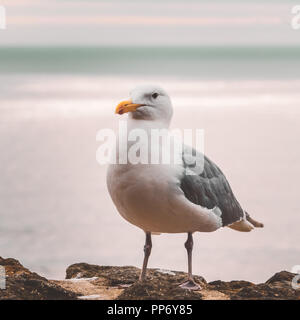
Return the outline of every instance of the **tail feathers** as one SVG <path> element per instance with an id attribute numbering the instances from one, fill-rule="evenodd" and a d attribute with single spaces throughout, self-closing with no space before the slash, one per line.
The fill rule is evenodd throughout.
<path id="1" fill-rule="evenodd" d="M 254 227 L 251 223 L 244 219 L 241 220 L 230 225 L 227 226 L 237 231 L 244 232 L 249 232 L 254 229 Z"/>
<path id="2" fill-rule="evenodd" d="M 243 219 L 228 226 L 229 227 L 235 230 L 243 232 L 249 232 L 255 228 L 262 228 L 264 227 L 263 223 L 261 223 L 251 218 L 249 214 L 246 211 Z"/>
<path id="3" fill-rule="evenodd" d="M 264 226 L 264 224 L 255 220 L 254 219 L 250 217 L 250 216 L 246 211 L 246 218 L 254 227 L 259 228 L 263 228 Z"/>

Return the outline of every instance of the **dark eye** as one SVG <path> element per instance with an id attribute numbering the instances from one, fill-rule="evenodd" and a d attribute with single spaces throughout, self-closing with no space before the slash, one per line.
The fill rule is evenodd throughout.
<path id="1" fill-rule="evenodd" d="M 158 97 L 158 93 L 153 93 L 152 96 L 153 99 L 156 99 Z"/>

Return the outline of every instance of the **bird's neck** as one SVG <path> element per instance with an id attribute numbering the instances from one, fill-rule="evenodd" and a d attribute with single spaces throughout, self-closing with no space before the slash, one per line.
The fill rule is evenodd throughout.
<path id="1" fill-rule="evenodd" d="M 157 120 L 148 120 L 138 119 L 128 118 L 128 128 L 129 130 L 138 129 L 142 129 L 148 131 L 149 131 L 152 129 L 168 129 L 170 124 L 169 121 Z"/>

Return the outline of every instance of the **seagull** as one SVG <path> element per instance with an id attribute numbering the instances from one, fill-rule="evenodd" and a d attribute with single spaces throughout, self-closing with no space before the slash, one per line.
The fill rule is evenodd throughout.
<path id="1" fill-rule="evenodd" d="M 203 154 L 184 144 L 182 150 L 196 152 L 197 156 L 203 156 L 203 162 L 202 169 L 190 165 L 185 152 L 179 153 L 177 164 L 129 162 L 125 163 L 110 163 L 107 172 L 107 187 L 113 202 L 122 217 L 145 232 L 144 258 L 139 280 L 145 281 L 147 266 L 152 247 L 151 235 L 165 233 L 187 233 L 187 239 L 184 245 L 187 251 L 188 263 L 188 279 L 180 285 L 181 288 L 191 290 L 201 290 L 200 285 L 195 282 L 192 272 L 193 232 L 212 232 L 222 227 L 229 227 L 237 231 L 248 232 L 256 228 L 262 228 L 263 224 L 253 219 L 241 206 L 234 195 L 226 178 L 218 166 Z M 171 101 L 165 90 L 155 85 L 141 85 L 132 90 L 130 94 L 130 100 L 120 102 L 116 108 L 115 113 L 120 115 L 128 113 L 127 121 L 128 131 L 141 130 L 149 134 L 155 129 L 168 131 L 173 113 L 173 109 Z M 127 159 L 130 148 L 133 142 L 119 134 L 118 142 L 122 141 L 121 149 L 116 146 L 117 159 Z"/>

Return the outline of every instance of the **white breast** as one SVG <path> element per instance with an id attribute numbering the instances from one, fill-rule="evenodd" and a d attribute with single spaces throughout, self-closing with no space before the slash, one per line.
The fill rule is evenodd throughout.
<path id="1" fill-rule="evenodd" d="M 181 154 L 177 154 L 177 160 L 170 164 L 113 164 L 109 166 L 107 177 L 107 185 L 112 199 L 120 214 L 128 221 L 146 231 L 165 233 L 174 233 L 200 231 L 213 231 L 219 228 L 222 224 L 221 219 L 210 210 L 194 204 L 187 199 L 180 188 L 180 180 L 184 172 L 184 168 L 181 160 Z M 128 152 L 128 148 L 124 148 L 118 153 L 118 158 L 124 159 L 124 152 Z"/>

